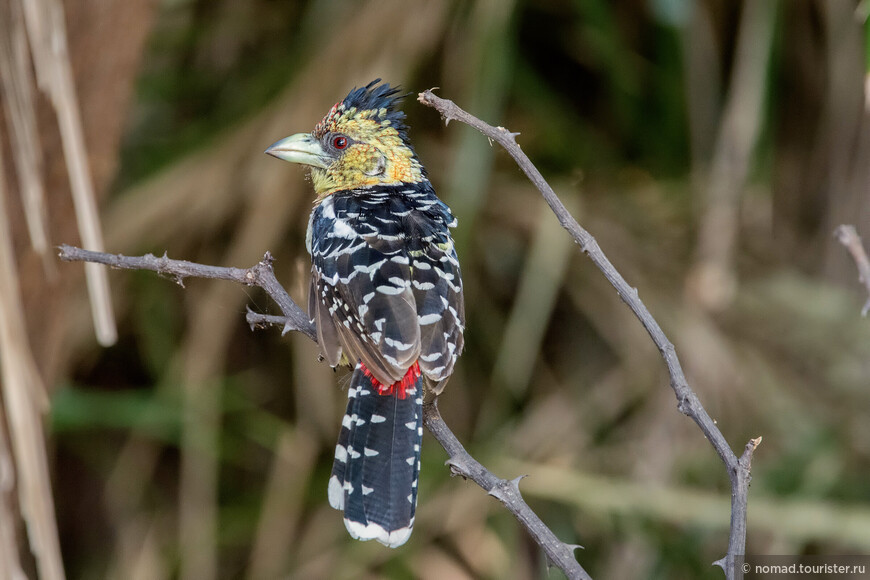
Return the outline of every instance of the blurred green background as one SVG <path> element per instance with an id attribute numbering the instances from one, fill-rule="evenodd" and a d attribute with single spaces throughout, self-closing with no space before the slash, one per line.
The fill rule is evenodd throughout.
<path id="1" fill-rule="evenodd" d="M 869 57 L 865 3 L 842 0 L 581 0 L 377 1 L 179 0 L 115 2 L 64 2 L 81 107 L 98 180 L 108 252 L 157 254 L 218 265 L 248 267 L 272 251 L 278 276 L 299 303 L 305 304 L 309 268 L 303 240 L 313 196 L 303 171 L 261 154 L 276 139 L 311 128 L 348 90 L 379 77 L 415 93 L 431 87 L 487 122 L 517 131 L 523 149 L 641 297 L 675 345 L 690 383 L 735 450 L 763 435 L 753 466 L 747 552 L 753 554 L 868 554 L 870 546 L 870 323 L 858 315 L 864 299 L 854 265 L 831 234 L 839 223 L 852 223 L 870 240 L 870 101 L 864 86 Z M 65 321 L 51 341 L 34 330 L 33 346 L 52 392 L 49 426 L 56 513 L 69 578 L 560 578 L 512 516 L 472 483 L 449 477 L 443 450 L 426 434 L 416 528 L 409 544 L 395 551 L 351 540 L 326 500 L 326 484 L 344 404 L 347 375 L 318 363 L 316 346 L 303 337 L 248 329 L 244 309 L 277 312 L 263 293 L 221 281 L 187 280 L 184 289 L 152 273 L 110 273 L 121 338 L 106 350 L 94 343 L 79 265 L 59 264 L 69 296 L 55 316 Z M 405 102 L 413 142 L 438 192 L 460 219 L 456 237 L 467 293 L 466 349 L 440 405 L 445 419 L 472 454 L 502 478 L 528 474 L 521 487 L 532 507 L 563 541 L 584 545 L 576 557 L 594 578 L 722 578 L 711 563 L 726 553 L 730 490 L 722 463 L 694 424 L 679 413 L 660 354 L 612 288 L 576 247 L 506 153 L 466 126 L 444 123 L 411 95 Z M 45 302 L 28 304 L 29 324 L 39 328 Z M 109 111 L 94 104 L 114 94 L 128 95 Z M 129 59 L 106 76 L 116 51 Z M 53 243 L 78 241 L 54 233 Z"/>

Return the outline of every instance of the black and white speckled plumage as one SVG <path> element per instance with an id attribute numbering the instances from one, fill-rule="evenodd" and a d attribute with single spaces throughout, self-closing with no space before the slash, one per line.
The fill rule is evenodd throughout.
<path id="1" fill-rule="evenodd" d="M 337 193 L 324 200 L 312 213 L 307 241 L 313 264 L 312 285 L 309 296 L 309 312 L 317 323 L 321 347 L 328 362 L 334 366 L 340 363 L 342 353 L 351 361 L 362 360 L 381 383 L 390 384 L 401 379 L 411 364 L 418 359 L 423 373 L 435 384 L 450 375 L 462 345 L 464 311 L 459 264 L 449 230 L 456 222 L 447 206 L 435 196 L 429 181 L 420 183 L 378 187 Z"/>
<path id="2" fill-rule="evenodd" d="M 448 207 L 437 197 L 409 141 L 397 89 L 375 81 L 352 91 L 332 108 L 312 132 L 293 135 L 274 143 L 266 152 L 281 159 L 310 166 L 316 200 L 305 241 L 312 258 L 312 276 L 309 297 L 309 313 L 317 327 L 319 343 L 325 359 L 332 366 L 346 365 L 354 368 L 328 490 L 330 505 L 344 511 L 345 526 L 353 537 L 363 540 L 375 539 L 390 547 L 399 547 L 410 537 L 415 515 L 422 434 L 422 404 L 425 390 L 442 391 L 463 347 L 464 307 L 460 269 L 450 230 L 457 223 Z"/>
<path id="3" fill-rule="evenodd" d="M 344 509 L 346 526 L 355 538 L 375 537 L 388 545 L 399 545 L 409 537 L 415 514 L 421 440 L 423 379 L 416 380 L 407 397 L 378 394 L 376 383 L 387 386 L 401 380 L 416 362 L 428 382 L 436 390 L 451 373 L 462 346 L 464 315 L 460 269 L 449 231 L 456 219 L 427 182 L 377 187 L 338 193 L 326 198 L 312 213 L 307 241 L 312 257 L 313 271 L 308 310 L 317 324 L 321 349 L 330 365 L 340 364 L 343 356 L 352 361 L 362 361 L 373 377 L 366 376 L 358 364 L 350 383 L 349 400 L 330 481 L 330 503 L 338 509 Z M 387 418 L 375 423 L 371 417 Z"/>

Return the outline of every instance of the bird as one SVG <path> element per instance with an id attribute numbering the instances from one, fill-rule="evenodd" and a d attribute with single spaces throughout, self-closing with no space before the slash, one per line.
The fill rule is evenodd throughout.
<path id="1" fill-rule="evenodd" d="M 451 233 L 458 223 L 449 207 L 437 197 L 426 171 L 410 141 L 401 104 L 406 95 L 378 78 L 361 88 L 354 88 L 308 133 L 298 133 L 275 142 L 265 152 L 273 157 L 309 167 L 315 198 L 306 233 L 306 246 L 312 261 L 307 313 L 315 325 L 322 356 L 331 367 L 348 366 L 353 368 L 348 387 L 348 402 L 336 448 L 327 493 L 330 506 L 344 512 L 343 521 L 350 535 L 360 541 L 375 540 L 393 549 L 405 544 L 411 535 L 415 519 L 423 428 L 423 404 L 425 393 L 441 394 L 463 349 L 465 313 L 460 266 Z"/>

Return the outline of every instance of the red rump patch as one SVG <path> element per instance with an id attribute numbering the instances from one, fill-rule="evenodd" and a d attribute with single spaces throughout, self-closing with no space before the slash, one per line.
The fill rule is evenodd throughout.
<path id="1" fill-rule="evenodd" d="M 360 362 L 361 368 L 364 375 L 369 379 L 380 395 L 391 395 L 395 393 L 399 399 L 405 399 L 408 395 L 408 390 L 416 385 L 417 381 L 422 375 L 418 362 L 415 362 L 408 370 L 402 379 L 391 385 L 385 385 L 378 381 L 364 363 Z"/>

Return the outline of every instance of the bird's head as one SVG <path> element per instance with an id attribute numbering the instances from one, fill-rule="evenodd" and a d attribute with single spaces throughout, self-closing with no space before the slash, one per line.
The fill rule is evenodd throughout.
<path id="1" fill-rule="evenodd" d="M 299 133 L 278 141 L 268 148 L 266 153 L 280 159 L 310 166 L 313 184 L 318 200 L 338 191 L 383 184 L 415 183 L 425 179 L 425 172 L 408 140 L 404 114 L 397 106 L 402 97 L 397 89 L 377 79 L 364 87 L 354 89 L 341 101 L 334 105 L 311 133 Z"/>

